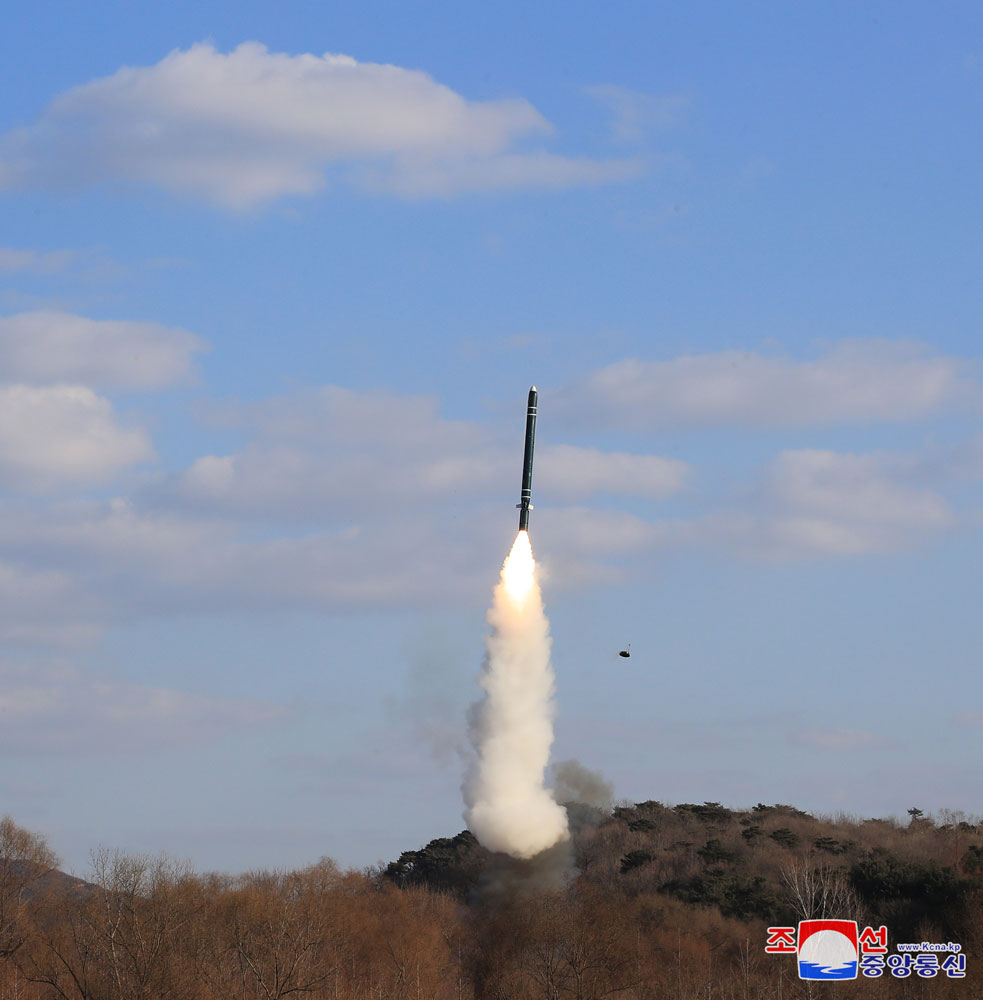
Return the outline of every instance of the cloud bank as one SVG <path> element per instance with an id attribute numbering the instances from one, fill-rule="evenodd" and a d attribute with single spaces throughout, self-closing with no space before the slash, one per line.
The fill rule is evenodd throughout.
<path id="1" fill-rule="evenodd" d="M 507 484 L 518 486 L 517 452 L 521 453 L 521 426 L 513 438 L 475 422 L 442 418 L 437 398 L 378 392 L 357 393 L 337 386 L 327 386 L 246 406 L 226 406 L 216 411 L 216 419 L 226 426 L 250 432 L 250 444 L 235 454 L 201 456 L 169 486 L 172 497 L 195 508 L 257 514 L 316 514 L 323 519 L 371 516 L 390 509 L 397 500 L 403 510 L 431 507 L 438 503 L 493 496 Z M 561 502 L 581 500 L 603 494 L 663 498 L 681 489 L 689 472 L 685 462 L 650 454 L 636 454 L 558 444 L 541 446 L 537 451 L 536 494 Z"/>
<path id="2" fill-rule="evenodd" d="M 230 453 L 203 454 L 183 468 L 146 479 L 127 497 L 75 500 L 0 499 L 0 596 L 7 595 L 0 636 L 22 644 L 68 645 L 86 641 L 115 623 L 193 613 L 294 610 L 330 613 L 478 601 L 512 522 L 523 426 L 446 418 L 436 397 L 322 386 L 253 402 L 212 404 L 205 423 L 244 442 Z M 945 488 L 981 467 L 977 438 L 965 446 L 851 454 L 824 448 L 787 448 L 740 480 L 715 486 L 684 461 L 659 455 L 563 444 L 558 427 L 539 445 L 536 470 L 537 529 L 550 589 L 600 587 L 655 570 L 661 552 L 693 548 L 757 559 L 848 557 L 903 550 L 961 527 L 967 518 Z M 17 383 L 0 388 L 0 480 L 11 490 L 88 488 L 155 456 L 145 430 L 122 427 L 109 400 L 80 385 Z M 131 388 L 184 379 L 200 341 L 186 333 L 148 324 L 105 323 L 57 314 L 30 314 L 8 320 L 0 345 L 8 369 L 20 377 L 76 376 Z M 774 415 L 787 394 L 772 366 L 802 384 L 847 367 L 844 349 L 814 363 L 752 359 L 728 384 L 738 384 L 732 399 Z M 909 363 L 888 350 L 885 380 L 941 381 L 958 395 L 969 379 L 955 361 L 919 356 Z M 856 411 L 850 396 L 834 399 L 820 416 Z M 913 409 L 950 404 L 944 395 L 925 393 Z M 57 371 L 46 358 L 50 350 L 59 354 Z"/>
<path id="3" fill-rule="evenodd" d="M 948 503 L 937 493 L 912 482 L 918 464 L 909 456 L 874 454 L 855 455 L 812 449 L 782 452 L 767 473 L 766 495 L 779 511 L 771 529 L 777 541 L 788 546 L 846 555 L 874 551 L 889 551 L 904 546 L 906 541 L 952 526 L 956 518 Z"/>
<path id="4" fill-rule="evenodd" d="M 128 753 L 142 749 L 181 748 L 189 742 L 202 742 L 234 729 L 275 724 L 289 719 L 289 710 L 275 703 L 239 698 L 224 698 L 140 684 L 107 676 L 95 675 L 64 659 L 0 659 L 0 712 L 4 720 L 0 740 L 0 748 L 9 752 L 52 753 L 118 753 L 121 743 Z"/>
<path id="5" fill-rule="evenodd" d="M 154 453 L 149 436 L 143 428 L 126 428 L 118 425 L 111 402 L 84 386 L 62 385 L 39 387 L 15 385 L 0 388 L 0 482 L 11 487 L 28 491 L 43 490 L 66 484 L 81 486 L 105 481 L 124 468 L 153 459 Z"/>
<path id="6" fill-rule="evenodd" d="M 103 388 L 143 390 L 160 388 L 190 379 L 192 356 L 207 349 L 203 341 L 187 331 L 149 322 L 97 320 L 53 310 L 44 310 L 0 317 L 0 382 L 68 382 Z"/>
<path id="7" fill-rule="evenodd" d="M 416 196 L 447 196 L 467 191 L 568 186 L 617 180 L 638 172 L 640 164 L 633 160 L 599 161 L 519 147 L 522 141 L 546 138 L 553 129 L 539 111 L 521 97 L 472 102 L 418 69 L 358 61 L 346 55 L 276 54 L 257 42 L 245 42 L 226 54 L 205 43 L 172 52 L 153 67 L 124 67 L 112 75 L 78 86 L 58 96 L 35 124 L 13 130 L 0 138 L 0 189 L 35 187 L 67 188 L 122 181 L 154 184 L 175 192 L 241 209 L 286 195 L 310 195 L 326 185 L 326 172 L 344 181 L 382 192 Z"/>
<path id="8" fill-rule="evenodd" d="M 568 421 L 637 431 L 687 427 L 736 426 L 758 428 L 796 428 L 870 422 L 913 420 L 966 404 L 979 387 L 960 358 L 929 355 L 917 346 L 901 342 L 875 340 L 840 343 L 820 359 L 802 361 L 740 350 L 680 357 L 667 361 L 625 360 L 606 366 L 556 395 L 556 404 Z"/>
<path id="9" fill-rule="evenodd" d="M 148 322 L 96 320 L 63 312 L 45 310 L 0 317 L 0 484 L 12 490 L 38 492 L 67 487 L 86 487 L 110 481 L 116 474 L 137 464 L 156 460 L 149 433 L 141 426 L 128 427 L 120 420 L 110 399 L 95 390 L 157 390 L 193 379 L 192 356 L 206 349 L 204 342 L 187 331 Z"/>
<path id="10" fill-rule="evenodd" d="M 0 273 L 9 273 L 18 272 L 22 273 L 53 274 L 63 270 L 72 260 L 75 255 L 72 251 L 65 250 L 42 252 L 32 250 L 0 247 Z"/>

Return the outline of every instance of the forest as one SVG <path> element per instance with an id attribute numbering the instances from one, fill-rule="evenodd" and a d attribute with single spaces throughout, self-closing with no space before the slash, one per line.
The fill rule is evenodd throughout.
<path id="1" fill-rule="evenodd" d="M 527 863 L 488 853 L 468 831 L 432 842 L 370 869 L 344 871 L 327 857 L 304 869 L 227 874 L 200 873 L 178 860 L 98 850 L 84 879 L 64 874 L 45 839 L 6 818 L 0 821 L 0 1000 L 249 1000 L 300 997 L 316 1000 L 582 1000 L 662 1000 L 827 997 L 983 997 L 983 823 L 950 812 L 932 816 L 912 807 L 906 821 L 815 816 L 780 803 L 734 811 L 714 802 L 670 805 L 648 801 L 602 809 L 570 803 L 571 840 Z M 765 954 L 768 927 L 821 918 L 856 919 L 860 926 L 887 926 L 891 948 L 897 942 L 958 942 L 966 958 L 964 976 L 885 973 L 840 984 L 799 981 L 794 955 Z"/>

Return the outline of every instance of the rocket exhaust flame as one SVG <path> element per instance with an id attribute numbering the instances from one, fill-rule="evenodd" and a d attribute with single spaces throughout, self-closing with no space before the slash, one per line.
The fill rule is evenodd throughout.
<path id="1" fill-rule="evenodd" d="M 510 602 L 518 608 L 522 607 L 536 585 L 535 576 L 535 564 L 527 531 L 520 531 L 517 536 L 509 556 L 503 565 L 501 581 Z"/>
<path id="2" fill-rule="evenodd" d="M 477 756 L 463 784 L 466 805 L 465 818 L 470 829 L 486 848 L 527 860 L 569 837 L 566 812 L 543 783 L 553 740 L 554 676 L 550 662 L 551 639 L 537 579 L 535 563 L 527 531 L 520 531 L 504 564 L 487 618 L 491 628 L 481 682 L 485 697 L 472 707 L 470 737 Z"/>

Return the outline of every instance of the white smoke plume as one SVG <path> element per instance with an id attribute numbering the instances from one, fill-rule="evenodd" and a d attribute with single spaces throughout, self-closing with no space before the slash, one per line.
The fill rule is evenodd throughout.
<path id="1" fill-rule="evenodd" d="M 481 682 L 485 697 L 472 707 L 470 737 L 477 756 L 464 782 L 465 820 L 483 847 L 527 860 L 569 837 L 566 811 L 557 803 L 544 781 L 553 739 L 554 676 L 550 662 L 551 639 L 537 579 L 535 564 L 527 532 L 520 531 L 502 571 L 487 618 L 491 628 Z"/>

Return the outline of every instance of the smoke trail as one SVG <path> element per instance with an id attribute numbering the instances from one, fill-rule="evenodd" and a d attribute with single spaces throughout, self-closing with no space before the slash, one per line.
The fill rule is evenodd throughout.
<path id="1" fill-rule="evenodd" d="M 477 757 L 465 780 L 466 823 L 484 847 L 526 860 L 568 838 L 566 813 L 543 783 L 553 737 L 553 707 L 554 677 L 550 662 L 551 639 L 535 571 L 535 564 L 527 532 L 521 530 L 504 565 L 487 618 L 493 630 L 487 641 L 487 650 L 481 682 L 486 695 L 472 708 L 470 735 Z"/>

